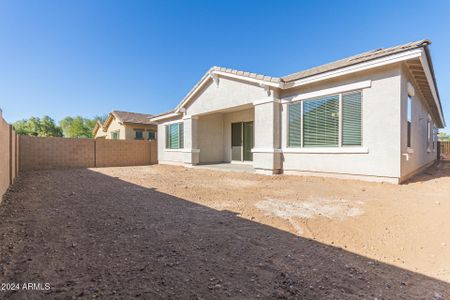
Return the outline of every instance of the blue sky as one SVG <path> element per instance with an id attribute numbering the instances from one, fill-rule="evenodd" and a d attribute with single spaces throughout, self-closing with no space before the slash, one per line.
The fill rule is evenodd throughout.
<path id="1" fill-rule="evenodd" d="M 450 123 L 450 1 L 229 1 L 51 1 L 0 0 L 0 105 L 7 120 L 11 122 L 32 116 L 49 115 L 58 121 L 68 115 L 91 116 L 105 114 L 114 109 L 150 113 L 159 113 L 172 109 L 211 66 L 217 65 L 275 76 L 281 76 L 368 50 L 391 46 L 425 38 L 432 39 L 431 52 L 447 123 Z"/>

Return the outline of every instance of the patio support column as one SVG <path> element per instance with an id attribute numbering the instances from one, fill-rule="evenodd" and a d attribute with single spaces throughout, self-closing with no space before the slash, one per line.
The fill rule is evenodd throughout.
<path id="1" fill-rule="evenodd" d="M 254 125 L 254 132 L 255 136 L 253 152 L 253 166 L 258 173 L 269 174 L 278 174 L 282 172 L 281 132 L 281 106 L 278 91 L 274 89 L 266 99 L 254 103 L 255 118 Z"/>
<path id="2" fill-rule="evenodd" d="M 191 165 L 195 165 L 199 163 L 199 155 L 200 149 L 198 149 L 198 117 L 192 116 L 183 116 L 184 128 L 184 140 L 183 159 L 183 163 Z"/>

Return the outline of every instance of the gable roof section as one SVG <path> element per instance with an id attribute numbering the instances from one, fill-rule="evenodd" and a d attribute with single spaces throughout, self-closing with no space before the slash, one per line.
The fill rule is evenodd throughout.
<path id="1" fill-rule="evenodd" d="M 210 68 L 194 86 L 177 106 L 174 110 L 154 116 L 151 120 L 156 121 L 180 115 L 184 106 L 200 91 L 204 84 L 210 80 L 215 80 L 220 76 L 238 79 L 246 82 L 258 84 L 263 87 L 265 86 L 283 89 L 287 89 L 312 82 L 327 79 L 326 75 L 335 77 L 354 72 L 396 62 L 404 61 L 414 58 L 423 58 L 423 48 L 425 53 L 425 61 L 421 63 L 428 66 L 423 68 L 426 74 L 428 68 L 432 78 L 431 82 L 427 82 L 434 93 L 433 98 L 440 119 L 441 127 L 445 126 L 445 121 L 443 116 L 441 103 L 437 89 L 436 82 L 428 47 L 432 43 L 428 40 L 420 40 L 405 44 L 388 48 L 382 48 L 366 52 L 323 65 L 298 72 L 282 77 L 275 77 L 216 66 Z"/>
<path id="2" fill-rule="evenodd" d="M 150 114 L 146 114 L 130 112 L 120 111 L 112 111 L 111 114 L 113 114 L 120 122 L 125 123 L 141 124 L 146 125 L 153 125 L 155 124 L 149 120 L 153 116 Z"/>
<path id="3" fill-rule="evenodd" d="M 103 129 L 106 131 L 111 123 L 113 119 L 117 119 L 119 122 L 124 123 L 134 124 L 151 125 L 157 125 L 149 119 L 153 117 L 153 115 L 149 114 L 136 113 L 132 112 L 118 111 L 114 111 L 110 112 L 108 116 L 103 125 Z"/>
<path id="4" fill-rule="evenodd" d="M 101 129 L 104 131 L 103 126 L 101 122 L 97 120 L 97 121 L 93 129 L 93 131 L 92 131 L 94 136 L 95 136 L 98 130 Z"/>

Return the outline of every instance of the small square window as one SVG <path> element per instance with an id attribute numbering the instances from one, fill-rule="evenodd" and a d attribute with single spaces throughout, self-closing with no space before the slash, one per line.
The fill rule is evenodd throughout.
<path id="1" fill-rule="evenodd" d="M 149 131 L 148 134 L 148 140 L 155 140 L 156 136 L 155 132 Z"/>
<path id="2" fill-rule="evenodd" d="M 135 140 L 142 140 L 144 139 L 143 135 L 143 131 L 141 130 L 135 130 Z"/>
<path id="3" fill-rule="evenodd" d="M 120 139 L 120 131 L 113 131 L 115 132 L 111 132 L 111 139 Z"/>

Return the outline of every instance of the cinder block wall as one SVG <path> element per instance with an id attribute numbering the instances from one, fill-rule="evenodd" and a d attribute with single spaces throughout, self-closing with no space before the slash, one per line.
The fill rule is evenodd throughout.
<path id="1" fill-rule="evenodd" d="M 154 141 L 128 140 L 116 140 L 96 139 L 96 167 L 128 166 L 145 165 L 152 164 L 152 156 L 157 157 L 156 154 L 152 155 L 152 148 L 157 149 Z"/>
<path id="2" fill-rule="evenodd" d="M 20 148 L 19 153 L 20 159 L 20 163 L 19 167 L 20 171 L 53 169 L 79 168 L 102 167 L 125 166 L 148 165 L 157 163 L 157 152 L 156 141 L 113 140 L 95 139 L 82 139 L 43 137 L 20 136 L 19 139 Z"/>
<path id="3" fill-rule="evenodd" d="M 10 125 L 4 120 L 2 115 L 2 111 L 0 109 L 0 202 L 2 197 L 8 188 L 14 181 L 18 173 L 18 157 L 17 153 L 18 147 L 18 139 L 16 134 L 11 125 Z"/>
<path id="4" fill-rule="evenodd" d="M 59 138 L 50 137 L 19 136 L 20 149 L 19 153 L 20 159 L 19 171 L 52 169 L 71 168 L 86 168 L 95 166 L 94 139 Z"/>

